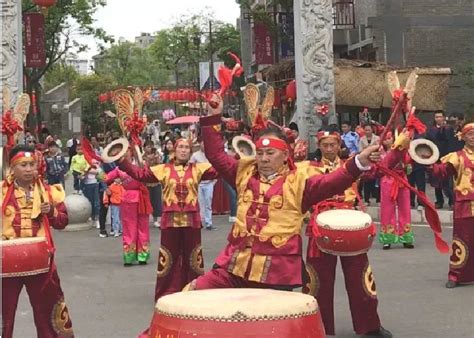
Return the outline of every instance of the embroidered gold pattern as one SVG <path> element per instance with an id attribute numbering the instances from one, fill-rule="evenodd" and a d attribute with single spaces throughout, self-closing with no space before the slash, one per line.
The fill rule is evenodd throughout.
<path id="1" fill-rule="evenodd" d="M 194 272 L 200 275 L 204 274 L 204 261 L 202 251 L 202 247 L 199 243 L 192 251 L 190 257 L 190 265 Z"/>
<path id="2" fill-rule="evenodd" d="M 365 292 L 366 291 L 367 295 L 373 298 L 375 298 L 377 294 L 376 291 L 375 279 L 374 279 L 371 267 L 368 263 L 363 271 L 362 280 L 364 287 Z"/>
<path id="3" fill-rule="evenodd" d="M 170 251 L 163 246 L 161 246 L 159 250 L 158 263 L 157 274 L 158 278 L 161 278 L 166 276 L 169 272 L 172 266 L 173 262 L 173 258 Z"/>
<path id="4" fill-rule="evenodd" d="M 53 307 L 51 315 L 51 323 L 53 328 L 55 332 L 63 337 L 73 337 L 74 335 L 72 328 L 72 325 L 68 311 L 68 310 L 63 297 L 61 297 L 58 301 Z"/>
<path id="5" fill-rule="evenodd" d="M 456 268 L 461 268 L 467 263 L 469 255 L 469 251 L 467 246 L 462 240 L 458 238 L 454 238 L 452 244 L 452 254 L 450 260 L 450 266 L 453 268 L 458 269 Z"/>

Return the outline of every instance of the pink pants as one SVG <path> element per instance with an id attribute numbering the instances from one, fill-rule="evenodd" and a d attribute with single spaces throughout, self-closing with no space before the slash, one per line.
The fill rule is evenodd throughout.
<path id="1" fill-rule="evenodd" d="M 53 272 L 52 277 L 52 281 L 44 282 L 49 278 L 49 274 L 45 273 L 31 276 L 7 278 L 2 278 L 2 332 L 1 337 L 8 338 L 13 337 L 13 333 L 15 316 L 19 296 L 24 285 L 25 286 L 33 309 L 34 320 L 37 332 L 37 337 L 42 338 L 57 338 L 74 337 L 72 326 L 57 272 Z"/>
<path id="2" fill-rule="evenodd" d="M 138 260 L 140 262 L 147 262 L 150 256 L 149 249 L 150 234 L 149 231 L 149 215 L 139 214 L 138 211 L 138 203 L 126 203 L 122 202 L 120 208 L 120 214 L 123 227 L 123 253 L 124 263 L 130 264 Z"/>
<path id="3" fill-rule="evenodd" d="M 392 225 L 394 228 L 396 234 L 400 235 L 404 234 L 406 225 L 411 225 L 411 219 L 410 192 L 407 188 L 401 187 L 398 190 L 398 195 L 395 201 L 392 198 L 391 193 L 393 179 L 383 177 L 381 181 L 381 200 L 380 204 L 381 216 L 381 227 Z M 396 208 L 398 205 L 398 220 L 396 216 Z"/>

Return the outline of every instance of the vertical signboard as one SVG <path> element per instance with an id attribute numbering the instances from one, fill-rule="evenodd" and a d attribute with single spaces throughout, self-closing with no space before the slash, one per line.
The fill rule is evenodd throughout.
<path id="1" fill-rule="evenodd" d="M 271 33 L 264 23 L 254 22 L 254 39 L 255 61 L 258 64 L 273 64 L 273 42 L 272 38 Z"/>
<path id="2" fill-rule="evenodd" d="M 24 36 L 25 63 L 26 67 L 35 68 L 41 68 L 45 66 L 46 60 L 45 50 L 44 31 L 44 16 L 40 13 L 28 13 L 23 15 L 25 38 Z"/>

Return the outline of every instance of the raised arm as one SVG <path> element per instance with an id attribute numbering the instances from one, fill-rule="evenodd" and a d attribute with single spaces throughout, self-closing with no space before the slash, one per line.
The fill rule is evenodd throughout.
<path id="1" fill-rule="evenodd" d="M 225 153 L 224 146 L 224 140 L 220 132 L 221 128 L 221 115 L 218 114 L 200 118 L 200 122 L 205 148 L 205 155 L 215 169 L 231 186 L 235 187 L 236 175 L 237 174 L 238 162 L 235 158 Z M 213 178 L 205 178 L 209 180 Z"/>
<path id="2" fill-rule="evenodd" d="M 345 190 L 351 186 L 354 181 L 358 178 L 361 173 L 355 161 L 357 160 L 353 157 L 344 164 L 344 166 L 331 173 L 322 175 L 316 175 L 312 176 L 307 179 L 303 195 L 302 211 L 304 212 L 308 211 L 311 206 L 331 197 L 335 195 L 342 194 Z"/>
<path id="3" fill-rule="evenodd" d="M 54 228 L 59 230 L 63 229 L 67 226 L 68 222 L 68 217 L 67 210 L 64 203 L 61 202 L 52 207 L 50 212 L 47 217 L 48 217 L 49 224 Z"/>
<path id="4" fill-rule="evenodd" d="M 142 168 L 138 166 L 134 165 L 129 161 L 124 158 L 119 164 L 119 168 L 130 176 L 134 179 L 143 183 L 159 183 L 160 181 L 154 173 L 150 168 L 151 167 L 146 166 Z M 155 167 L 163 166 L 159 165 Z"/>

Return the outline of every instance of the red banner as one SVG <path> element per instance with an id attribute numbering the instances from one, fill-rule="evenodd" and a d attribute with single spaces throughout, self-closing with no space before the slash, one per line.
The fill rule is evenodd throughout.
<path id="1" fill-rule="evenodd" d="M 272 38 L 271 33 L 266 26 L 262 23 L 254 22 L 254 40 L 255 60 L 257 64 L 273 64 L 273 42 Z"/>
<path id="2" fill-rule="evenodd" d="M 45 66 L 46 62 L 45 41 L 44 24 L 44 16 L 40 13 L 28 13 L 23 15 L 24 29 L 24 37 L 25 59 L 26 67 L 36 68 L 40 68 Z"/>

